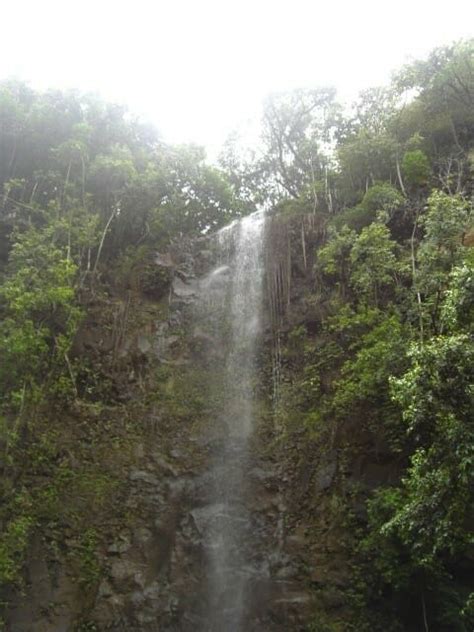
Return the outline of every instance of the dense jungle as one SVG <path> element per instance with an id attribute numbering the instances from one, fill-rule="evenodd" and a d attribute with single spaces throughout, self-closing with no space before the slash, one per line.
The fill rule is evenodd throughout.
<path id="1" fill-rule="evenodd" d="M 4 81 L 0 86 L 0 629 L 9 632 L 58 632 L 236 630 L 471 632 L 474 627 L 474 496 L 473 341 L 474 279 L 474 39 L 433 50 L 428 57 L 400 68 L 388 86 L 365 90 L 349 108 L 330 86 L 269 95 L 264 105 L 258 142 L 246 147 L 233 135 L 212 164 L 201 147 L 165 144 L 156 130 L 122 107 L 79 92 L 37 91 L 18 81 Z M 216 494 L 240 487 L 240 547 L 246 550 L 240 619 L 208 619 L 218 581 L 207 585 L 210 523 L 223 508 L 208 497 L 216 479 L 223 481 Z M 252 427 L 231 443 L 232 419 L 239 419 L 250 392 Z M 242 338 L 242 323 L 258 312 L 258 324 Z"/>

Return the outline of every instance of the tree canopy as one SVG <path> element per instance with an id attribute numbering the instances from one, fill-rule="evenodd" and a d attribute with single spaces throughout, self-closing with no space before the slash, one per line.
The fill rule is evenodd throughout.
<path id="1" fill-rule="evenodd" d="M 0 509 L 0 585 L 17 586 L 31 531 L 41 522 L 40 502 L 23 489 L 18 473 L 24 445 L 42 445 L 43 438 L 33 432 L 40 405 L 59 403 L 65 412 L 80 398 L 73 344 L 79 326 L 98 291 L 107 292 L 106 277 L 132 253 L 151 254 L 190 237 L 198 238 L 259 207 L 290 217 L 318 217 L 322 237 L 311 273 L 318 282 L 318 296 L 308 296 L 308 305 L 322 304 L 317 354 L 301 353 L 304 378 L 293 386 L 301 390 L 295 410 L 302 420 L 336 429 L 356 418 L 373 443 L 389 445 L 390 457 L 403 464 L 400 480 L 365 494 L 366 514 L 356 522 L 358 541 L 351 552 L 364 577 L 358 592 L 367 614 L 363 629 L 370 629 L 371 615 L 383 613 L 386 629 L 470 631 L 474 624 L 472 510 L 474 505 L 473 334 L 474 277 L 472 248 L 474 177 L 474 39 L 434 50 L 427 58 L 402 67 L 388 86 L 363 91 L 350 109 L 343 108 L 330 87 L 270 95 L 265 103 L 259 145 L 246 152 L 229 140 L 218 166 L 209 164 L 202 147 L 166 145 L 155 130 L 120 107 L 77 92 L 37 92 L 18 81 L 0 83 L 0 467 L 12 485 L 4 490 L 4 509 Z"/>

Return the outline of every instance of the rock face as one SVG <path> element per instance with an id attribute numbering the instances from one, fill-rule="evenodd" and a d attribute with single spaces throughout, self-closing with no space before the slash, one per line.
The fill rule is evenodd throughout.
<path id="1" fill-rule="evenodd" d="M 186 631 L 207 629 L 208 585 L 206 551 L 212 544 L 208 537 L 217 523 L 234 518 L 242 522 L 241 527 L 251 543 L 258 544 L 248 554 L 248 564 L 245 570 L 248 579 L 246 599 L 246 630 L 287 630 L 290 619 L 297 627 L 298 621 L 302 623 L 311 603 L 311 594 L 305 590 L 296 558 L 285 552 L 282 536 L 282 497 L 278 490 L 278 479 L 275 469 L 266 470 L 266 488 L 260 489 L 261 481 L 249 481 L 248 492 L 252 499 L 247 510 L 241 511 L 238 516 L 229 516 L 229 507 L 222 503 L 212 505 L 200 504 L 206 502 L 208 481 L 206 474 L 174 478 L 144 490 L 139 486 L 132 495 L 140 495 L 150 509 L 154 506 L 156 510 L 154 518 L 152 510 L 142 525 L 120 535 L 109 547 L 105 564 L 106 574 L 99 587 L 91 619 L 105 630 L 153 630 Z M 273 485 L 275 492 L 268 491 Z"/>
<path id="2" fill-rule="evenodd" d="M 216 402 L 218 406 L 223 393 L 208 384 L 218 384 L 225 351 L 208 323 L 195 321 L 200 297 L 210 290 L 209 275 L 212 270 L 214 283 L 227 284 L 229 269 L 218 263 L 214 246 L 205 239 L 156 257 L 155 264 L 161 272 L 147 276 L 146 293 L 129 295 L 120 310 L 119 333 L 102 338 L 100 319 L 82 336 L 77 353 L 93 353 L 109 358 L 109 374 L 117 382 L 115 393 L 127 415 L 141 428 L 130 440 L 134 459 L 120 475 L 124 493 L 115 513 L 101 527 L 101 540 L 95 552 L 100 563 L 100 573 L 85 589 L 70 561 L 67 539 L 55 553 L 36 542 L 27 563 L 26 597 L 15 597 L 8 614 L 8 632 L 106 632 L 209 632 L 209 612 L 214 594 L 209 584 L 209 552 L 216 545 L 211 534 L 220 532 L 222 523 L 239 530 L 245 563 L 238 571 L 244 576 L 244 613 L 239 629 L 248 632 L 306 631 L 317 612 L 345 610 L 341 591 L 350 581 L 337 530 L 329 520 L 329 499 L 340 474 L 338 442 L 323 451 L 300 430 L 286 430 L 273 406 L 284 371 L 275 352 L 275 326 L 284 334 L 301 322 L 318 335 L 318 316 L 306 296 L 312 285 L 310 254 L 319 238 L 319 229 L 310 219 L 305 226 L 306 243 L 302 253 L 299 228 L 286 223 L 283 239 L 271 225 L 266 267 L 262 345 L 256 360 L 256 374 L 251 386 L 256 394 L 255 424 L 246 451 L 244 469 L 234 475 L 242 489 L 238 506 L 208 493 L 217 479 L 232 476 L 233 461 L 222 452 L 223 431 L 208 425 Z M 344 465 L 358 479 L 374 485 L 374 478 L 387 475 L 365 460 Z M 153 277 L 160 286 L 154 292 Z M 142 407 L 136 413 L 137 399 Z"/>
<path id="3" fill-rule="evenodd" d="M 198 252 L 194 264 L 200 275 L 193 274 L 190 257 L 186 257 L 186 269 L 175 274 L 171 284 L 171 308 L 168 321 L 157 325 L 155 335 L 161 339 L 159 360 L 169 366 L 191 366 L 202 375 L 206 410 L 203 423 L 189 428 L 185 437 L 178 426 L 168 429 L 169 450 L 164 453 L 161 445 L 149 446 L 147 461 L 129 473 L 130 488 L 126 508 L 136 516 L 132 527 L 118 534 L 108 547 L 104 563 L 104 577 L 99 585 L 90 619 L 102 629 L 123 630 L 201 631 L 218 630 L 302 630 L 312 608 L 312 594 L 306 585 L 307 575 L 303 565 L 304 538 L 294 539 L 288 548 L 285 527 L 286 504 L 279 461 L 265 453 L 265 444 L 274 434 L 273 426 L 256 417 L 248 444 L 248 403 L 241 399 L 237 401 L 219 391 L 222 383 L 228 392 L 234 386 L 215 373 L 251 369 L 242 352 L 248 338 L 237 338 L 237 348 L 226 351 L 226 337 L 233 335 L 219 310 L 225 309 L 227 291 L 239 292 L 227 266 L 221 265 L 206 252 L 210 267 L 201 266 Z M 251 335 L 255 335 L 252 312 L 241 322 L 241 304 L 230 308 L 231 327 L 250 326 Z M 136 343 L 143 354 L 156 354 L 157 344 L 141 335 Z M 242 612 L 238 614 L 233 611 L 236 590 L 242 591 Z M 213 564 L 221 562 L 222 554 L 228 567 L 213 569 Z M 174 332 L 185 328 L 184 340 Z M 239 390 L 239 395 L 245 399 L 247 390 Z M 244 286 L 248 281 L 240 276 L 239 280 Z M 229 549 L 222 552 L 220 542 Z M 249 372 L 245 380 L 254 379 Z M 239 376 L 230 375 L 234 383 Z M 216 424 L 215 415 L 223 419 Z"/>

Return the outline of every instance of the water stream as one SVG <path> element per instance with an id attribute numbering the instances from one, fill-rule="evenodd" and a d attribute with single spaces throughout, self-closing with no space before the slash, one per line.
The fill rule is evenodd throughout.
<path id="1" fill-rule="evenodd" d="M 205 280 L 204 319 L 213 324 L 212 336 L 221 353 L 218 386 L 214 396 L 217 402 L 215 423 L 212 428 L 215 434 L 206 522 L 206 543 L 208 574 L 208 597 L 207 630 L 214 632 L 238 632 L 242 631 L 248 590 L 252 572 L 248 557 L 252 545 L 251 520 L 245 505 L 246 474 L 251 456 L 250 445 L 254 425 L 255 385 L 256 361 L 262 317 L 264 214 L 259 212 L 231 224 L 216 235 L 219 264 Z"/>

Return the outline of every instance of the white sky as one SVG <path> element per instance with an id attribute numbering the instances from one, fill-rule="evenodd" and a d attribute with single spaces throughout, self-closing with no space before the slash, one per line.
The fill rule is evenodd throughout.
<path id="1" fill-rule="evenodd" d="M 259 116 L 260 101 L 270 92 L 304 86 L 335 85 L 341 98 L 352 98 L 360 89 L 387 81 L 392 71 L 411 58 L 423 56 L 432 48 L 462 37 L 474 37 L 474 0 L 331 0 L 92 0 L 4 0 L 1 7 L 2 29 L 0 40 L 0 79 L 13 76 L 26 80 L 35 88 L 68 87 L 97 92 L 106 99 L 121 102 L 157 125 L 165 139 L 174 142 L 196 142 L 207 147 L 212 157 L 233 128 Z"/>

